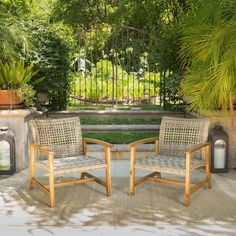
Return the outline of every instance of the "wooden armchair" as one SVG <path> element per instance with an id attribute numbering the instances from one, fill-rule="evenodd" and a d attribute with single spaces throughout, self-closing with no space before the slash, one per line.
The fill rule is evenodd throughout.
<path id="1" fill-rule="evenodd" d="M 163 183 L 172 184 L 179 186 L 185 186 L 185 205 L 189 207 L 190 201 L 190 195 L 202 186 L 206 184 L 211 188 L 210 161 L 210 145 L 205 141 L 207 141 L 209 125 L 209 120 L 205 119 L 192 119 L 163 117 L 161 124 L 159 138 L 149 138 L 137 141 L 129 144 L 131 151 L 130 176 L 130 195 L 135 194 L 135 186 L 146 181 L 151 181 Z M 136 146 L 139 144 L 147 143 L 150 142 L 155 142 L 155 155 L 136 160 Z M 206 170 L 206 178 L 197 184 L 191 184 L 191 172 L 199 168 L 204 166 Z M 184 182 L 168 179 L 161 178 L 161 173 L 165 173 L 183 176 L 186 178 Z M 140 169 L 150 171 L 152 171 L 152 173 L 142 178 L 135 180 L 135 169 Z"/>
<path id="2" fill-rule="evenodd" d="M 54 189 L 57 187 L 61 187 L 73 184 L 84 183 L 95 181 L 105 187 L 106 189 L 107 196 L 111 196 L 111 185 L 110 162 L 110 149 L 111 145 L 109 143 L 97 140 L 96 139 L 82 138 L 81 127 L 79 118 L 65 118 L 63 119 L 50 119 L 32 120 L 29 125 L 31 129 L 33 142 L 30 146 L 30 174 L 29 185 L 30 189 L 37 187 L 49 196 L 51 208 L 55 206 L 55 196 Z M 87 156 L 87 143 L 94 143 L 104 145 L 105 156 L 104 160 L 89 156 Z M 75 172 L 81 172 L 81 178 L 75 180 L 59 183 L 55 183 L 55 177 L 73 173 Z M 35 168 L 40 168 L 45 170 L 48 172 L 49 184 L 45 185 L 36 180 L 35 172 Z M 106 181 L 98 178 L 87 172 L 99 169 L 105 169 L 106 173 Z"/>

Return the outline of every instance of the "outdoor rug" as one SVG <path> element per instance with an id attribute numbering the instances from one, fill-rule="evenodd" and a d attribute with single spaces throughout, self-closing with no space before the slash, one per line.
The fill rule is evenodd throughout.
<path id="1" fill-rule="evenodd" d="M 65 235 L 65 232 L 73 232 L 78 229 L 84 233 L 90 233 L 90 235 L 108 235 L 118 232 L 122 235 L 123 229 L 127 233 L 135 232 L 135 235 L 146 235 L 159 233 L 165 235 L 236 235 L 236 190 L 232 191 L 232 187 L 236 189 L 236 174 L 234 173 L 227 177 L 218 175 L 213 175 L 213 187 L 210 191 L 205 187 L 198 191 L 192 195 L 190 207 L 186 208 L 184 204 L 184 188 L 165 185 L 157 183 L 145 183 L 136 187 L 136 195 L 132 197 L 128 196 L 129 186 L 129 181 L 128 177 L 118 177 L 112 178 L 112 197 L 106 197 L 105 188 L 95 183 L 90 183 L 70 186 L 56 189 L 56 206 L 52 210 L 48 205 L 48 199 L 45 194 L 37 189 L 31 190 L 28 189 L 28 170 L 23 171 L 5 179 L 0 179 L 0 232 L 16 230 L 16 231 L 26 229 L 30 235 Z"/>

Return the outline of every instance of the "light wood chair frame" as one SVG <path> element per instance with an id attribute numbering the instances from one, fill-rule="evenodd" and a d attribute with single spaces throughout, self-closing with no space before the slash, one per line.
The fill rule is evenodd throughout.
<path id="1" fill-rule="evenodd" d="M 148 138 L 133 142 L 129 144 L 130 150 L 130 194 L 131 196 L 135 194 L 135 187 L 140 184 L 146 181 L 157 182 L 179 186 L 185 186 L 185 205 L 188 207 L 190 204 L 190 196 L 202 186 L 206 185 L 210 188 L 212 188 L 211 176 L 210 169 L 210 143 L 205 143 L 199 144 L 185 151 L 186 165 L 186 170 L 185 181 L 179 181 L 170 179 L 166 179 L 161 177 L 161 173 L 156 171 L 144 177 L 135 180 L 135 174 L 136 168 L 135 170 L 136 151 L 137 145 L 153 142 L 155 142 L 155 155 L 158 156 L 159 146 L 159 138 L 154 138 Z M 193 153 L 204 148 L 205 154 L 205 170 L 206 178 L 196 184 L 191 183 L 191 161 Z"/>
<path id="2" fill-rule="evenodd" d="M 61 183 L 55 183 L 54 169 L 53 166 L 54 156 L 54 152 L 47 147 L 43 147 L 37 144 L 33 143 L 30 146 L 30 160 L 29 164 L 30 170 L 29 184 L 29 188 L 32 189 L 36 187 L 38 188 L 48 196 L 50 201 L 50 206 L 52 209 L 55 205 L 55 188 L 67 186 L 75 184 L 92 182 L 94 181 L 99 184 L 105 187 L 107 196 L 110 197 L 111 195 L 111 182 L 110 159 L 110 149 L 112 145 L 106 142 L 100 140 L 88 138 L 82 138 L 83 150 L 83 154 L 86 155 L 87 153 L 87 144 L 92 143 L 102 145 L 104 146 L 105 155 L 106 169 L 106 181 L 102 180 L 87 172 L 81 172 L 81 178 L 63 182 Z M 39 152 L 47 154 L 49 180 L 49 184 L 43 184 L 36 180 L 35 170 L 36 168 L 35 163 L 37 156 Z"/>

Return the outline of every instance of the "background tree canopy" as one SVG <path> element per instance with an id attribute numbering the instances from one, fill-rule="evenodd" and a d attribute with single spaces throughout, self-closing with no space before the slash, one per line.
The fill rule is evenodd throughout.
<path id="1" fill-rule="evenodd" d="M 5 61 L 17 58 L 22 58 L 28 63 L 34 61 L 36 66 L 40 71 L 39 76 L 45 77 L 44 81 L 35 87 L 39 91 L 47 91 L 50 97 L 49 104 L 52 109 L 65 109 L 67 105 L 71 91 L 71 83 L 74 78 L 73 69 L 71 65 L 73 59 L 86 45 L 81 44 L 80 38 L 96 29 L 101 29 L 99 33 L 92 35 L 94 41 L 87 49 L 96 61 L 95 65 L 104 58 L 95 51 L 110 43 L 107 35 L 116 34 L 118 45 L 120 51 L 126 51 L 127 45 L 122 44 L 123 26 L 137 29 L 143 32 L 143 37 L 133 43 L 132 48 L 137 55 L 133 64 L 138 64 L 143 48 L 148 47 L 149 51 L 148 58 L 154 63 L 150 66 L 157 66 L 159 71 L 171 72 L 171 76 L 165 85 L 167 90 L 173 90 L 173 96 L 178 93 L 180 80 L 184 78 L 182 89 L 183 93 L 191 98 L 191 109 L 198 110 L 210 108 L 215 109 L 218 105 L 226 108 L 228 103 L 236 100 L 234 96 L 235 60 L 234 52 L 235 38 L 235 0 L 219 0 L 215 1 L 195 0 L 122 0 L 118 1 L 101 0 L 0 0 L 0 60 Z M 132 71 L 131 65 L 127 64 L 124 59 L 123 64 L 119 64 L 127 72 Z M 208 103 L 200 99 L 207 93 Z M 230 93 L 230 100 L 226 97 Z"/>

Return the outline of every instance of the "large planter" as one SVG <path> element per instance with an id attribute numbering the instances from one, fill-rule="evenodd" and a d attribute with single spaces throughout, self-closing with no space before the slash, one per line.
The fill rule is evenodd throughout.
<path id="1" fill-rule="evenodd" d="M 24 108 L 24 104 L 21 101 L 18 95 L 17 94 L 16 90 L 0 90 L 0 108 L 1 110 L 6 109 L 19 109 Z"/>

